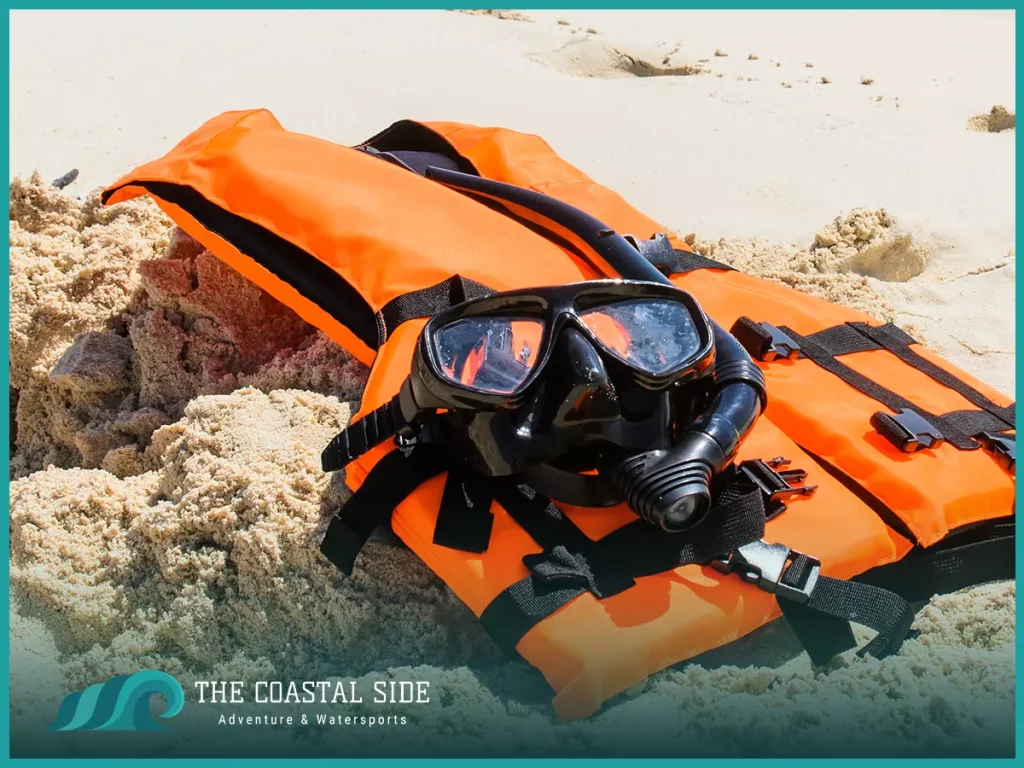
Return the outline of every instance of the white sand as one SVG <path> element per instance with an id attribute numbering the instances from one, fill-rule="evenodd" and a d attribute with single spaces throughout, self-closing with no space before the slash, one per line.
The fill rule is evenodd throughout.
<path id="1" fill-rule="evenodd" d="M 320 514 L 338 495 L 314 465 L 323 441 L 346 417 L 362 373 L 308 327 L 297 324 L 186 244 L 166 258 L 167 222 L 141 206 L 101 214 L 21 181 L 12 192 L 12 384 L 21 390 L 16 486 L 12 490 L 12 572 L 21 613 L 13 618 L 12 665 L 42 670 L 13 681 L 16 713 L 41 712 L 60 696 L 53 687 L 79 686 L 156 660 L 186 681 L 201 673 L 287 677 L 302 660 L 331 648 L 358 673 L 425 664 L 452 701 L 473 710 L 439 708 L 420 723 L 421 738 L 455 733 L 472 752 L 497 712 L 515 715 L 503 743 L 514 745 L 529 732 L 543 749 L 620 748 L 672 732 L 679 750 L 730 755 L 729 737 L 715 718 L 751 732 L 782 702 L 799 702 L 785 716 L 804 735 L 803 752 L 956 750 L 985 739 L 995 753 L 1009 749 L 1013 706 L 1013 586 L 997 585 L 934 601 L 917 623 L 923 635 L 885 663 L 848 659 L 833 675 L 817 676 L 776 626 L 685 670 L 660 674 L 608 714 L 581 725 L 554 728 L 536 693 L 517 695 L 522 666 L 479 672 L 493 652 L 470 616 L 411 555 L 384 545 L 372 546 L 365 575 L 345 582 L 308 548 Z M 164 151 L 207 118 L 227 109 L 267 107 L 290 129 L 353 144 L 401 118 L 464 120 L 539 133 L 570 161 L 721 259 L 907 325 L 948 358 L 1008 393 L 1014 389 L 1014 131 L 979 130 L 1008 120 L 975 120 L 999 104 L 1014 114 L 1015 38 L 1012 12 L 525 12 L 530 21 L 446 12 L 63 12 L 11 14 L 11 175 L 40 170 L 46 181 L 77 167 L 82 174 L 66 192 L 81 197 Z M 265 349 L 238 321 L 256 305 L 286 342 Z M 846 721 L 818 704 L 851 696 L 861 730 L 835 741 Z M 122 357 L 110 333 L 128 334 L 136 350 L 130 377 Z M 765 750 L 785 752 L 784 730 L 764 733 Z M 18 705 L 19 691 L 43 691 L 47 704 Z M 395 633 L 421 637 L 421 645 L 390 647 Z M 273 440 L 253 425 L 268 418 L 276 425 Z M 100 362 L 92 378 L 77 374 L 85 360 Z M 241 571 L 222 577 L 226 552 Z M 210 369 L 227 339 L 224 369 Z M 225 637 L 248 642 L 227 655 Z M 67 349 L 82 331 L 98 335 Z M 102 569 L 88 558 L 102 550 Z"/>

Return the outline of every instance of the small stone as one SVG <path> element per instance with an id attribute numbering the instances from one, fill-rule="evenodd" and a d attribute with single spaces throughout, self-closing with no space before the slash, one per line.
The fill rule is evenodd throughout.
<path id="1" fill-rule="evenodd" d="M 130 340 L 112 333 L 90 331 L 78 335 L 57 362 L 49 374 L 50 381 L 60 386 L 80 391 L 109 392 L 128 387 L 130 383 L 132 358 L 134 350 Z"/>

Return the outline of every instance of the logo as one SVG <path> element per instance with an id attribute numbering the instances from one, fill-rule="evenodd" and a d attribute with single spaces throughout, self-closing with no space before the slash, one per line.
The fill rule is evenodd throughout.
<path id="1" fill-rule="evenodd" d="M 158 693 L 167 701 L 167 708 L 159 717 L 167 720 L 182 711 L 185 699 L 182 685 L 168 674 L 157 670 L 144 670 L 133 674 L 117 676 L 104 683 L 95 684 L 83 690 L 69 693 L 62 702 L 55 721 L 48 730 L 57 731 L 139 731 L 166 730 L 164 726 L 155 720 L 149 709 L 150 698 Z"/>

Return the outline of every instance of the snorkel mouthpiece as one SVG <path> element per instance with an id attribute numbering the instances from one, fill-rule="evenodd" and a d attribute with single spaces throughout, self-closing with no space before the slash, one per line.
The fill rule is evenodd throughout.
<path id="1" fill-rule="evenodd" d="M 714 468 L 724 466 L 726 458 L 717 442 L 707 434 L 688 430 L 679 442 L 670 449 L 646 452 L 627 458 L 611 471 L 613 484 L 621 490 L 629 507 L 644 520 L 670 533 L 680 532 L 694 525 L 702 519 L 710 507 L 711 496 L 710 485 Z"/>
<path id="2" fill-rule="evenodd" d="M 667 532 L 676 533 L 697 525 L 711 507 L 711 479 L 732 461 L 741 442 L 763 409 L 766 402 L 764 375 L 736 339 L 716 324 L 714 328 L 717 353 L 714 373 L 715 391 L 709 406 L 682 434 L 679 440 L 669 449 L 652 451 L 629 457 L 611 470 L 612 483 L 623 493 L 630 508 L 642 518 Z"/>

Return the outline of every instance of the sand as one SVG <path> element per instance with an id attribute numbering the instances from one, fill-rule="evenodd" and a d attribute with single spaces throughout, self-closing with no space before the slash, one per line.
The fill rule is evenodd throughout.
<path id="1" fill-rule="evenodd" d="M 440 695 L 388 751 L 445 750 L 463 754 L 644 753 L 730 755 L 753 749 L 755 754 L 947 754 L 1012 752 L 1014 684 L 1014 586 L 987 585 L 930 601 L 900 655 L 880 662 L 847 654 L 828 671 L 813 669 L 782 622 L 676 670 L 659 673 L 583 724 L 556 725 L 542 681 L 525 664 L 503 661 L 472 615 L 412 554 L 385 537 L 371 541 L 354 576 L 346 579 L 317 555 L 314 542 L 346 493 L 340 477 L 321 473 L 318 453 L 356 407 L 367 371 L 313 328 L 222 264 L 145 201 L 101 209 L 92 190 L 157 154 L 205 119 L 224 109 L 267 105 L 290 128 L 353 144 L 400 117 L 460 119 L 540 132 L 563 154 L 718 260 L 910 328 L 923 342 L 1003 391 L 1014 391 L 1014 132 L 990 128 L 1012 114 L 1013 78 L 1013 33 L 1005 15 L 978 13 L 530 13 L 206 13 L 197 27 L 188 13 L 76 13 L 58 26 L 42 12 L 12 15 L 11 385 L 17 423 L 11 469 L 12 715 L 24 723 L 50 719 L 63 692 L 142 667 L 159 666 L 182 680 L 357 677 L 431 679 Z M 376 73 L 337 81 L 344 98 L 306 99 L 294 79 L 323 71 Z M 303 749 L 330 749 L 339 736 L 316 728 L 297 732 Z M 379 733 L 344 731 L 350 749 L 381 749 Z M 39 46 L 76 61 L 71 69 L 31 54 Z M 48 184 L 73 166 L 80 177 L 60 193 Z M 179 736 L 160 742 L 167 755 L 186 753 Z M 230 91 L 207 85 L 217 74 L 234 77 Z M 879 55 L 866 56 L 857 36 L 870 36 Z M 305 71 L 284 52 L 301 45 Z"/>

